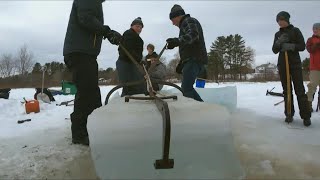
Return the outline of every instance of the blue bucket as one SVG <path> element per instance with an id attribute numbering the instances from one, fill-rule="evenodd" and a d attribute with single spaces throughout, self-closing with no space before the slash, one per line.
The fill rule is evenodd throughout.
<path id="1" fill-rule="evenodd" d="M 197 79 L 196 82 L 196 87 L 199 88 L 204 88 L 205 86 L 205 80 Z"/>

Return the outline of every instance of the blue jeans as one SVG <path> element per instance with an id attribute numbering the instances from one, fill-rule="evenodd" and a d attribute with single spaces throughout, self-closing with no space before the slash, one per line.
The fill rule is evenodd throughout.
<path id="1" fill-rule="evenodd" d="M 203 102 L 203 101 L 199 95 L 193 87 L 193 85 L 196 79 L 200 72 L 204 69 L 204 65 L 195 59 L 192 58 L 185 61 L 182 72 L 182 85 L 181 85 L 183 92 L 184 96 L 187 97 L 195 99 L 195 100 Z"/>
<path id="2" fill-rule="evenodd" d="M 125 61 L 125 60 L 118 59 L 116 63 L 116 67 L 118 74 L 118 76 L 120 83 L 134 82 L 136 81 L 143 80 L 144 78 L 137 68 L 133 63 Z M 140 94 L 144 94 L 145 92 L 145 83 L 133 86 L 129 86 L 123 87 L 121 97 L 128 95 Z"/>

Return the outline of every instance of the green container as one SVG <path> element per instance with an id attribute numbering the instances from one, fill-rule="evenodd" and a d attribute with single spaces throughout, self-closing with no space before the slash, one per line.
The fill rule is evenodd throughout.
<path id="1" fill-rule="evenodd" d="M 75 85 L 71 82 L 66 81 L 62 81 L 62 91 L 64 95 L 75 95 L 77 91 L 77 89 Z"/>

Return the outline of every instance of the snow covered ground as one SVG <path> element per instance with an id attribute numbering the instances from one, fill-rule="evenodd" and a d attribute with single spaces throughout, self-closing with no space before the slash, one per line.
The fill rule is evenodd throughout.
<path id="1" fill-rule="evenodd" d="M 296 112 L 292 126 L 288 126 L 284 123 L 283 104 L 277 106 L 273 105 L 283 99 L 279 97 L 265 96 L 266 90 L 275 87 L 274 92 L 281 92 L 281 82 L 270 82 L 266 83 L 237 83 L 207 84 L 207 87 L 237 86 L 237 110 L 231 113 L 231 128 L 236 151 L 246 175 L 246 179 L 269 178 L 286 179 L 320 179 L 320 157 L 320 112 L 313 112 L 312 117 L 312 126 L 307 128 L 303 127 L 296 100 L 295 105 Z M 0 99 L 0 179 L 56 178 L 95 179 L 96 176 L 89 148 L 78 145 L 71 145 L 70 120 L 66 119 L 72 111 L 73 106 L 56 106 L 59 102 L 70 100 L 75 97 L 59 95 L 55 96 L 56 102 L 49 104 L 40 104 L 41 112 L 36 114 L 24 114 L 23 96 L 28 100 L 33 99 L 35 89 L 12 89 L 9 100 Z M 101 90 L 103 103 L 112 86 L 103 86 Z M 16 121 L 30 118 L 31 121 L 20 124 Z M 312 106 L 316 108 L 316 101 Z"/>

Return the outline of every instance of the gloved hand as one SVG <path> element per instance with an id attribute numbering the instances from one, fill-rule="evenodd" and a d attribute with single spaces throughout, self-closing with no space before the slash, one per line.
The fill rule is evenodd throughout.
<path id="1" fill-rule="evenodd" d="M 146 66 L 147 65 L 146 61 L 142 60 L 138 63 L 142 66 L 142 65 Z"/>
<path id="2" fill-rule="evenodd" d="M 104 39 L 105 39 L 107 38 L 111 44 L 115 45 L 119 45 L 121 41 L 122 37 L 122 35 L 116 31 L 112 30 L 110 30 L 109 33 L 108 32 L 105 36 L 104 34 Z"/>
<path id="3" fill-rule="evenodd" d="M 287 51 L 294 51 L 295 49 L 295 44 L 293 43 L 283 43 L 281 46 L 281 50 L 282 52 Z"/>
<path id="4" fill-rule="evenodd" d="M 173 49 L 178 46 L 180 45 L 180 41 L 179 38 L 169 38 L 165 41 L 168 43 L 167 48 L 168 49 Z"/>
<path id="5" fill-rule="evenodd" d="M 288 43 L 289 42 L 289 38 L 288 34 L 285 33 L 281 35 L 276 42 L 276 46 L 277 44 L 280 48 L 281 47 L 283 43 Z"/>
<path id="6" fill-rule="evenodd" d="M 182 74 L 183 66 L 183 64 L 181 60 L 180 61 L 177 66 L 176 69 L 176 73 L 181 74 Z"/>
<path id="7" fill-rule="evenodd" d="M 105 40 L 108 35 L 109 34 L 111 33 L 111 30 L 109 26 L 107 25 L 103 25 L 103 30 L 104 28 L 103 33 L 103 37 Z"/>

